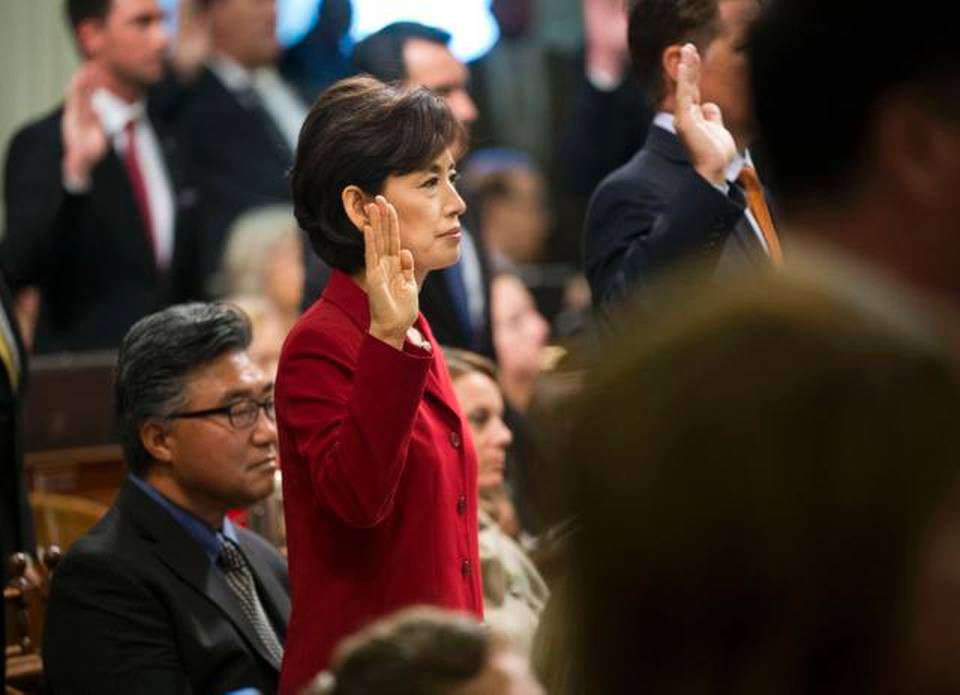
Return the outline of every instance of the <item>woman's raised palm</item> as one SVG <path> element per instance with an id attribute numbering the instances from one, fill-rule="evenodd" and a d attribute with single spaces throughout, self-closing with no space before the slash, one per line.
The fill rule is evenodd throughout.
<path id="1" fill-rule="evenodd" d="M 399 222 L 396 210 L 383 196 L 378 196 L 366 209 L 369 223 L 364 225 L 365 259 L 365 278 L 371 317 L 370 332 L 377 337 L 388 342 L 401 345 L 409 329 L 416 319 L 419 310 L 418 287 L 414 272 L 414 261 L 411 252 L 400 247 Z"/>

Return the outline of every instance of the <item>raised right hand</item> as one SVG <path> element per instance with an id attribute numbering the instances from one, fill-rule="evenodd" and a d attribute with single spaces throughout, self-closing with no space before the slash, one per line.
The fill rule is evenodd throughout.
<path id="1" fill-rule="evenodd" d="M 91 170 L 104 156 L 109 144 L 107 136 L 92 104 L 93 93 L 100 84 L 100 67 L 94 63 L 87 63 L 80 66 L 74 75 L 68 88 L 61 125 L 61 129 L 64 148 L 63 163 L 63 173 L 70 180 L 80 182 L 88 181 Z"/>
<path id="2" fill-rule="evenodd" d="M 675 106 L 675 124 L 679 138 L 686 148 L 692 165 L 701 176 L 715 185 L 723 185 L 726 169 L 735 156 L 737 151 L 733 135 L 725 128 L 719 107 L 713 103 L 701 104 L 700 89 L 700 58 L 695 47 L 688 43 L 681 48 L 681 59 L 678 71 Z"/>
<path id="3" fill-rule="evenodd" d="M 414 273 L 414 263 L 411 251 L 400 248 L 399 222 L 396 210 L 383 196 L 377 196 L 374 202 L 365 207 L 370 223 L 363 226 L 365 249 L 365 279 L 371 318 L 369 334 L 401 350 L 408 331 L 416 319 L 419 310 L 418 297 L 419 290 Z"/>

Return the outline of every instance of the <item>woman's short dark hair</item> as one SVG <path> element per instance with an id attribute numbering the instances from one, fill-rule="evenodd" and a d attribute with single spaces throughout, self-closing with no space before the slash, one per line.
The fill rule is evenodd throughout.
<path id="1" fill-rule="evenodd" d="M 429 607 L 414 607 L 399 612 L 375 623 L 340 643 L 333 658 L 332 670 L 321 674 L 307 692 L 314 695 L 443 695 L 476 677 L 482 672 L 496 646 L 504 644 L 503 639 L 469 616 Z"/>
<path id="2" fill-rule="evenodd" d="M 324 92 L 313 106 L 301 130 L 291 181 L 296 218 L 319 256 L 331 267 L 350 273 L 362 267 L 364 260 L 362 236 L 348 218 L 341 200 L 341 193 L 346 186 L 355 185 L 370 195 L 380 194 L 388 176 L 406 174 L 426 168 L 444 149 L 455 146 L 463 138 L 462 129 L 443 99 L 424 88 L 384 84 L 370 77 L 360 76 L 340 81 Z"/>
<path id="3" fill-rule="evenodd" d="M 251 326 L 248 318 L 238 307 L 223 303 L 191 303 L 172 306 L 141 319 L 127 333 L 119 349 L 115 389 L 117 415 L 127 464 L 132 473 L 142 476 L 153 462 L 140 437 L 140 429 L 147 421 L 167 417 L 185 404 L 187 376 L 193 371 L 210 363 L 228 352 L 247 349 L 251 340 Z"/>

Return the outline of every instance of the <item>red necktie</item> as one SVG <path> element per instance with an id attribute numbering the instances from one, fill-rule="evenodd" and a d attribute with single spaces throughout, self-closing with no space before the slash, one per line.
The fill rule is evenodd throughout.
<path id="1" fill-rule="evenodd" d="M 157 258 L 157 251 L 149 198 L 142 170 L 140 166 L 136 135 L 136 119 L 131 119 L 124 128 L 127 138 L 127 144 L 125 156 L 125 164 L 138 209 L 142 219 L 148 242 L 155 262 Z"/>
<path id="2" fill-rule="evenodd" d="M 743 167 L 740 175 L 737 180 L 744 188 L 749 209 L 757 223 L 766 242 L 769 256 L 774 265 L 779 265 L 783 263 L 783 256 L 778 236 L 775 229 L 769 209 L 766 202 L 762 186 L 754 168 L 748 165 Z"/>

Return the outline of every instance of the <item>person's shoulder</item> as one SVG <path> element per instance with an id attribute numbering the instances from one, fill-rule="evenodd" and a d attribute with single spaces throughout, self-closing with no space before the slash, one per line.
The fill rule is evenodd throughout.
<path id="1" fill-rule="evenodd" d="M 64 108 L 60 105 L 51 111 L 22 125 L 13 135 L 10 142 L 9 150 L 11 154 L 19 150 L 33 150 L 36 155 L 35 148 L 44 146 L 48 148 L 61 145 L 61 122 Z"/>

